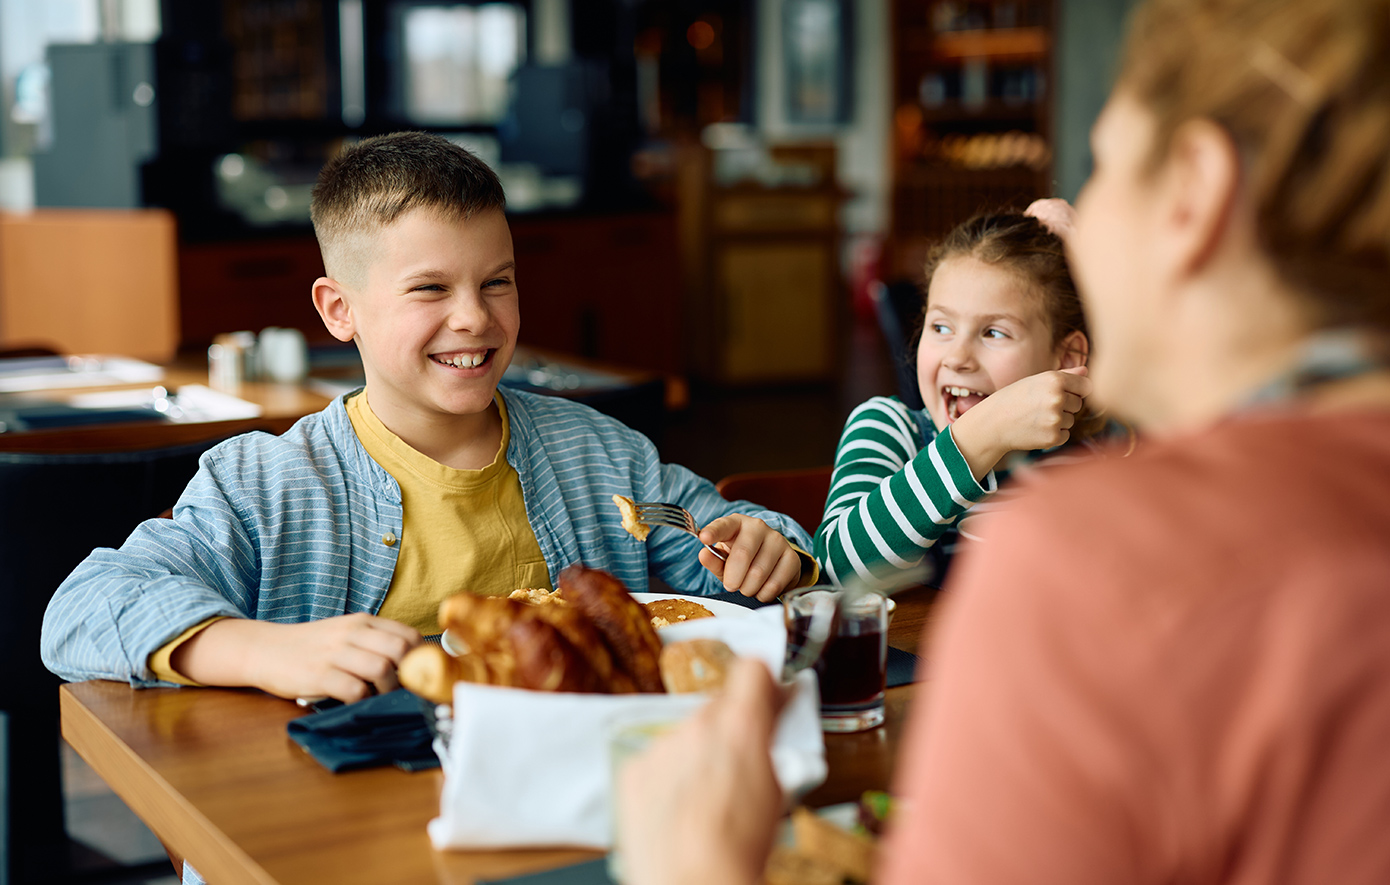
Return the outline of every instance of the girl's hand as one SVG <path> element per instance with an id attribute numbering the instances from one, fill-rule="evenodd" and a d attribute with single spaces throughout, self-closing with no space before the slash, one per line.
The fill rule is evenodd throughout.
<path id="1" fill-rule="evenodd" d="M 1092 388 L 1085 366 L 1040 373 L 1026 377 L 993 393 L 956 420 L 951 426 L 952 437 L 977 479 L 983 478 L 1006 453 L 1013 451 L 1028 451 L 1061 445 L 1070 438 L 1070 429 Z"/>
<path id="2" fill-rule="evenodd" d="M 176 649 L 170 663 L 178 674 L 205 685 L 252 686 L 283 698 L 331 696 L 349 703 L 367 697 L 374 689 L 381 694 L 399 687 L 395 669 L 408 650 L 421 643 L 420 633 L 396 621 L 359 613 L 296 624 L 281 624 L 231 617 L 212 623 Z"/>
<path id="3" fill-rule="evenodd" d="M 625 882 L 635 885 L 680 885 L 712 882 L 748 885 L 761 882 L 784 799 L 773 774 L 770 747 L 783 698 L 763 663 L 747 658 L 736 661 L 720 694 L 693 717 L 655 741 L 648 750 L 626 764 L 619 776 L 617 843 Z"/>
<path id="4" fill-rule="evenodd" d="M 727 560 L 722 562 L 709 550 L 702 550 L 699 555 L 701 564 L 722 580 L 726 590 L 768 602 L 799 581 L 802 561 L 786 539 L 760 519 L 741 514 L 731 514 L 712 521 L 701 530 L 699 536 L 702 542 L 716 545 L 726 552 Z"/>

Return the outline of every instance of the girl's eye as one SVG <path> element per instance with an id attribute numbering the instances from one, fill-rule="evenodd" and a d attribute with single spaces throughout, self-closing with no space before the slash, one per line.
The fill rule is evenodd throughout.
<path id="1" fill-rule="evenodd" d="M 511 280 L 506 278 L 495 278 L 484 283 L 484 288 L 493 288 L 511 285 Z"/>
<path id="2" fill-rule="evenodd" d="M 443 287 L 438 284 L 425 284 L 415 287 L 415 291 L 443 291 Z"/>
<path id="3" fill-rule="evenodd" d="M 1005 339 L 1009 337 L 1007 333 L 1000 329 L 996 328 L 989 328 L 984 333 L 984 337 L 998 340 L 999 339 Z"/>
<path id="4" fill-rule="evenodd" d="M 945 323 L 934 323 L 930 325 L 932 330 L 935 334 L 942 335 L 949 334 L 951 330 Z"/>

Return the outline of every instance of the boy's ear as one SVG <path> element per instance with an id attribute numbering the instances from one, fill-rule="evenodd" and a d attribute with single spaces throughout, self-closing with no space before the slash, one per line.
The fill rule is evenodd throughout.
<path id="1" fill-rule="evenodd" d="M 1057 352 L 1059 363 L 1058 369 L 1073 368 L 1087 365 L 1089 354 L 1089 343 L 1087 338 L 1081 331 L 1073 331 L 1064 338 L 1058 345 Z"/>
<path id="2" fill-rule="evenodd" d="M 314 283 L 312 289 L 312 297 L 314 305 L 330 333 L 339 341 L 346 342 L 353 340 L 355 333 L 355 324 L 353 312 L 344 288 L 339 282 L 327 277 L 320 277 Z"/>

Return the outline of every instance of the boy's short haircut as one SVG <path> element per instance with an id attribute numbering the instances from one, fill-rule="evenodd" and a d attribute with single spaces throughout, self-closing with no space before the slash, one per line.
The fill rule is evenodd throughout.
<path id="1" fill-rule="evenodd" d="M 336 279 L 356 279 L 362 268 L 361 256 L 370 254 L 370 246 L 362 240 L 416 208 L 430 208 L 455 221 L 489 210 L 505 210 L 505 193 L 495 173 L 474 154 L 438 135 L 420 132 L 400 132 L 369 138 L 347 148 L 323 167 L 312 193 L 311 217 L 328 275 Z"/>

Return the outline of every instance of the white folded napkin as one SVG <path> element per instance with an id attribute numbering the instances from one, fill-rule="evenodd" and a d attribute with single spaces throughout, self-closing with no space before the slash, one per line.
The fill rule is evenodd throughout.
<path id="1" fill-rule="evenodd" d="M 679 722 L 708 701 L 708 696 L 651 694 L 607 695 L 539 692 L 459 682 L 455 686 L 450 741 L 435 743 L 445 771 L 440 816 L 429 823 L 428 831 L 435 848 L 484 848 L 563 845 L 605 849 L 612 845 L 612 734 L 638 723 Z M 790 795 L 800 795 L 824 781 L 827 772 L 815 674 L 808 670 L 798 675 L 796 692 L 781 714 L 771 755 L 780 785 Z M 737 655 L 759 657 L 779 674 L 785 652 L 786 635 L 780 607 L 771 606 L 744 617 L 704 618 L 662 629 L 663 642 L 700 637 L 722 639 Z"/>

